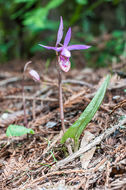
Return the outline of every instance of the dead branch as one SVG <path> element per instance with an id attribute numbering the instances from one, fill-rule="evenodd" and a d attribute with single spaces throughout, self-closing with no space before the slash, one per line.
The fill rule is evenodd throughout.
<path id="1" fill-rule="evenodd" d="M 21 77 L 13 77 L 11 78 L 2 80 L 1 82 L 0 80 L 0 86 L 3 86 L 8 84 L 9 83 L 16 82 L 21 80 Z"/>
<path id="2" fill-rule="evenodd" d="M 97 137 L 90 143 L 86 146 L 82 148 L 81 147 L 78 151 L 64 159 L 56 163 L 56 169 L 63 166 L 72 161 L 76 158 L 80 156 L 82 154 L 86 152 L 92 148 L 100 143 L 102 143 L 100 142 L 109 136 L 117 129 L 122 125 L 126 123 L 126 119 L 125 119 L 121 121 L 117 124 L 118 125 L 113 126 L 105 131 L 105 132 Z"/>
<path id="3" fill-rule="evenodd" d="M 77 84 L 82 86 L 86 86 L 90 88 L 93 88 L 93 85 L 89 83 L 82 81 L 75 80 L 69 79 L 65 80 L 63 80 L 63 84 L 68 83 L 73 84 Z"/>
<path id="4" fill-rule="evenodd" d="M 44 102 L 48 101 L 52 102 L 56 102 L 59 100 L 52 98 L 43 98 L 35 97 L 31 96 L 33 97 L 29 96 L 25 96 L 25 99 L 28 100 L 33 100 L 31 101 L 35 100 L 46 101 Z M 3 99 L 21 99 L 24 97 L 20 96 L 10 95 L 11 96 L 7 96 L 0 98 Z"/>

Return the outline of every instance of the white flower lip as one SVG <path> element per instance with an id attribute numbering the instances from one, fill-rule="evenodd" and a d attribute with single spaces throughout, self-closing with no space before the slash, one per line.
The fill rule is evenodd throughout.
<path id="1" fill-rule="evenodd" d="M 64 57 L 70 58 L 71 56 L 71 55 L 70 51 L 65 48 L 63 48 L 62 52 L 61 50 L 61 55 L 66 56 Z"/>

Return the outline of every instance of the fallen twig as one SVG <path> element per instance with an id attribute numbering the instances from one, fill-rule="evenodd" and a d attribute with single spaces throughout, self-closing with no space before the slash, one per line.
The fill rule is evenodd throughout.
<path id="1" fill-rule="evenodd" d="M 75 80 L 69 79 L 65 80 L 63 80 L 63 84 L 68 83 L 73 84 L 77 84 L 82 86 L 86 86 L 92 88 L 93 88 L 93 85 L 89 83 L 82 81 Z"/>
<path id="2" fill-rule="evenodd" d="M 0 81 L 0 86 L 3 86 L 8 84 L 9 83 L 16 82 L 21 80 L 21 77 L 14 77 L 10 78 Z"/>
<path id="3" fill-rule="evenodd" d="M 8 114 L 7 118 L 5 119 L 0 118 L 0 127 L 3 127 L 8 126 L 8 125 L 18 121 L 22 120 L 24 116 L 24 113 L 22 109 L 21 111 L 13 112 L 15 113 Z M 39 106 L 38 107 L 36 110 L 36 113 L 38 113 L 42 111 L 43 107 Z M 26 115 L 27 117 L 31 117 L 31 114 L 28 113 L 28 110 L 26 110 Z"/>
<path id="4" fill-rule="evenodd" d="M 50 176 L 59 175 L 64 174 L 77 173 L 85 173 L 86 170 L 79 169 L 81 170 L 77 169 L 79 170 L 66 170 L 62 171 L 64 170 L 60 171 L 56 171 L 52 172 L 46 174 L 31 181 L 30 184 L 27 185 L 26 183 L 25 189 L 26 188 L 30 187 L 28 186 L 32 187 L 30 186 L 41 181 Z"/>
<path id="5" fill-rule="evenodd" d="M 121 108 L 125 103 L 126 105 L 126 99 L 120 102 L 115 106 L 114 107 L 112 111 L 109 113 L 112 114 L 119 108 Z"/>
<path id="6" fill-rule="evenodd" d="M 82 148 L 81 147 L 78 151 L 64 159 L 56 163 L 56 169 L 63 166 L 68 163 L 72 161 L 76 158 L 80 156 L 82 154 L 86 152 L 98 144 L 103 140 L 113 133 L 116 129 L 117 129 L 122 125 L 126 123 L 126 119 L 125 119 L 121 121 L 116 125 L 108 129 L 102 134 L 97 137 L 90 143 L 86 146 Z"/>
<path id="7" fill-rule="evenodd" d="M 25 99 L 28 100 L 35 100 L 33 99 L 37 100 L 44 101 L 57 102 L 59 100 L 52 98 L 43 98 L 35 97 L 31 96 L 33 97 L 27 96 L 25 96 Z M 22 99 L 22 96 L 9 95 L 11 96 L 7 96 L 0 98 L 3 99 Z"/>

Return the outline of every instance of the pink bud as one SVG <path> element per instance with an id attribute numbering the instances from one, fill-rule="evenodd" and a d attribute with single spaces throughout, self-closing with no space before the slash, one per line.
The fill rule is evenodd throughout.
<path id="1" fill-rule="evenodd" d="M 33 69 L 29 71 L 29 73 L 33 80 L 37 82 L 38 81 L 40 81 L 40 77 L 38 73 L 34 70 Z"/>

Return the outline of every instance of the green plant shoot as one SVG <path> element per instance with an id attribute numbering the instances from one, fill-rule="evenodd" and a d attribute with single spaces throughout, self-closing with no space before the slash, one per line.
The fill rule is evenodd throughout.
<path id="1" fill-rule="evenodd" d="M 94 116 L 97 110 L 99 109 L 100 105 L 101 104 L 105 94 L 110 78 L 110 75 L 107 75 L 106 79 L 104 81 L 94 97 L 90 103 L 86 108 L 82 114 L 80 116 L 78 120 L 73 123 L 73 124 L 64 134 L 61 140 L 61 143 L 64 143 L 68 138 L 72 138 L 74 141 L 74 150 L 76 151 L 78 149 L 79 143 L 79 138 L 83 131 Z"/>
<path id="2" fill-rule="evenodd" d="M 29 128 L 23 127 L 25 126 L 14 125 L 10 124 L 12 125 L 9 125 L 6 131 L 6 135 L 7 137 L 20 136 L 30 133 L 28 134 L 34 134 L 34 130 L 33 130 Z"/>

